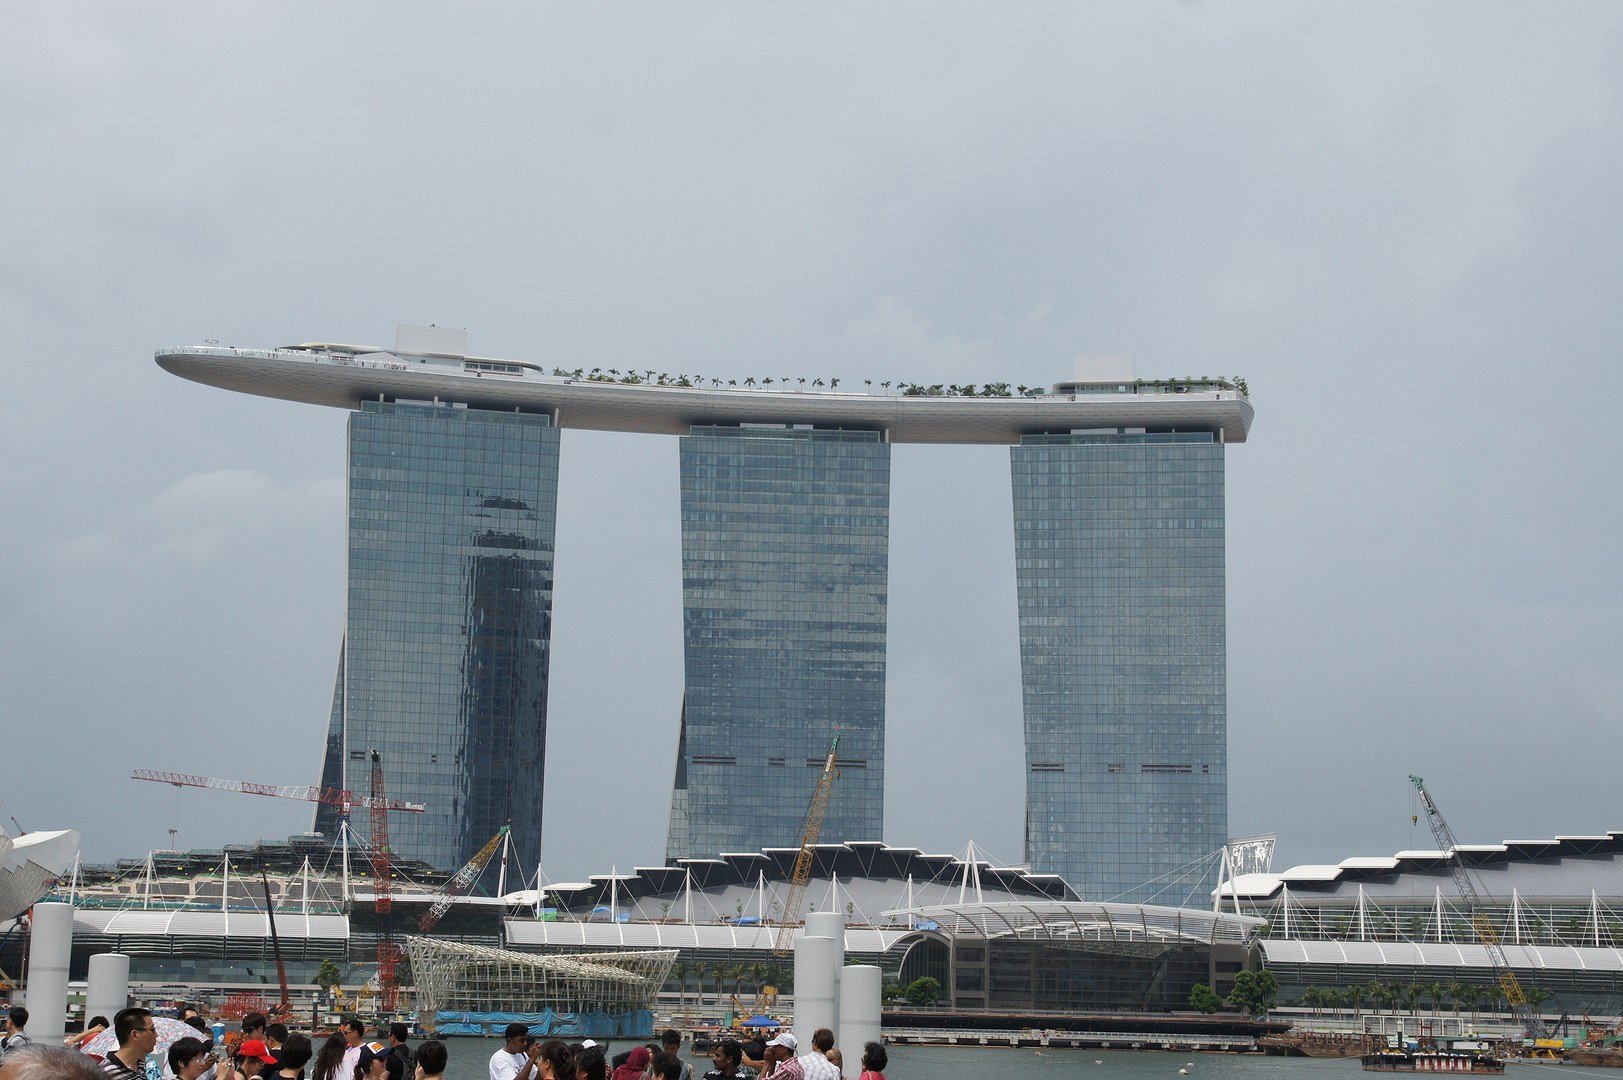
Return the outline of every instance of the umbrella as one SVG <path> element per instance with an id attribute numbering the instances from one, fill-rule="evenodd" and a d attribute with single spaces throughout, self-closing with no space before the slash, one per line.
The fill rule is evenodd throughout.
<path id="1" fill-rule="evenodd" d="M 155 1051 L 166 1060 L 169 1047 L 181 1038 L 196 1038 L 205 1042 L 210 1041 L 209 1037 L 177 1019 L 166 1017 L 152 1017 L 151 1021 L 157 1029 L 157 1040 Z M 82 1048 L 83 1052 L 103 1059 L 118 1048 L 115 1032 L 111 1027 L 98 1035 Z"/>
<path id="2" fill-rule="evenodd" d="M 751 1018 L 743 1023 L 743 1027 L 760 1028 L 775 1028 L 781 1026 L 780 1022 L 768 1016 L 762 1015 L 758 1015 Z"/>

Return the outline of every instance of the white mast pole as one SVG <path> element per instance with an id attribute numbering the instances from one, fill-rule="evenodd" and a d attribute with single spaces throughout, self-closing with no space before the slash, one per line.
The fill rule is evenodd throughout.
<path id="1" fill-rule="evenodd" d="M 505 885 L 507 873 L 510 839 L 510 831 L 503 834 L 503 842 L 500 861 L 497 892 L 498 897 L 505 896 L 506 892 Z"/>

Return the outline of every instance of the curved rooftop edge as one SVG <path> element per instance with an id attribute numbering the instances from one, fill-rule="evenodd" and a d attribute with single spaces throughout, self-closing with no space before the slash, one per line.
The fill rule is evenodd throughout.
<path id="1" fill-rule="evenodd" d="M 561 428 L 683 435 L 693 426 L 794 425 L 884 432 L 891 443 L 1014 444 L 1027 434 L 1124 430 L 1211 432 L 1222 442 L 1245 442 L 1254 413 L 1246 394 L 1227 384 L 1211 382 L 1181 387 L 1061 383 L 1054 392 L 1034 397 L 936 397 L 847 392 L 629 384 L 552 375 L 526 362 L 479 357 L 388 352 L 368 346 L 306 345 L 266 350 L 208 345 L 165 348 L 155 354 L 160 368 L 185 379 L 241 393 L 352 410 L 366 400 L 437 401 L 487 409 L 545 412 Z"/>
<path id="2" fill-rule="evenodd" d="M 1242 874 L 1220 888 L 1223 898 L 1262 900 L 1274 897 L 1286 886 L 1297 899 L 1309 894 L 1355 893 L 1361 886 L 1373 896 L 1378 886 L 1384 894 L 1401 896 L 1413 891 L 1428 899 L 1439 881 L 1447 885 L 1455 855 L 1472 871 L 1496 871 L 1479 882 L 1485 896 L 1503 899 L 1515 887 L 1524 896 L 1574 896 L 1584 900 L 1599 885 L 1605 884 L 1607 896 L 1623 896 L 1623 831 L 1611 830 L 1604 834 L 1559 836 L 1547 839 L 1507 840 L 1497 844 L 1460 844 L 1452 851 L 1406 850 L 1389 857 L 1352 857 L 1335 864 L 1303 864 L 1279 872 Z"/>

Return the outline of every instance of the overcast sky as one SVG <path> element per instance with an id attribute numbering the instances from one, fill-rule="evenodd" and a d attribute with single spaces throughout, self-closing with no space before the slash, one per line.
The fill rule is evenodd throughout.
<path id="1" fill-rule="evenodd" d="M 1623 307 L 1623 8 L 1614 3 L 1134 3 L 1115 4 L 7 4 L 0 8 L 0 544 L 0 796 L 26 829 L 77 827 L 96 861 L 169 845 L 209 846 L 308 829 L 306 806 L 129 781 L 138 766 L 287 783 L 315 783 L 343 619 L 345 413 L 207 389 L 161 372 L 154 349 L 208 339 L 260 347 L 314 339 L 391 344 L 399 322 L 467 326 L 474 351 L 567 367 L 632 366 L 726 377 L 778 375 L 1046 384 L 1068 376 L 1076 353 L 1134 353 L 1142 376 L 1244 374 L 1257 412 L 1251 440 L 1227 452 L 1231 832 L 1279 832 L 1278 866 L 1431 846 L 1410 824 L 1407 773 L 1423 774 L 1464 842 L 1623 830 L 1615 777 L 1623 683 L 1618 353 Z M 661 861 L 682 685 L 676 440 L 566 430 L 562 445 L 544 860 L 550 880 Z M 1024 782 L 1007 448 L 897 446 L 894 450 L 885 841 L 1020 861 Z"/>

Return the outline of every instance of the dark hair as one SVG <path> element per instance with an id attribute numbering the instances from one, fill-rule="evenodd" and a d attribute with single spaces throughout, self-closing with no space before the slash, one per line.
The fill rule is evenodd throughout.
<path id="1" fill-rule="evenodd" d="M 352 1077 L 341 1076 L 339 1071 L 344 1055 L 348 1048 L 344 1035 L 340 1033 L 334 1033 L 327 1038 L 320 1050 L 311 1071 L 312 1080 L 352 1080 Z"/>
<path id="2" fill-rule="evenodd" d="M 29 1016 L 28 1010 L 22 1006 L 12 1006 L 8 1012 L 8 1018 L 13 1024 L 19 1028 L 25 1027 L 28 1022 Z"/>
<path id="3" fill-rule="evenodd" d="M 674 1055 L 662 1053 L 654 1057 L 652 1064 L 653 1075 L 661 1080 L 681 1080 L 682 1074 L 682 1062 Z"/>
<path id="4" fill-rule="evenodd" d="M 442 1041 L 435 1039 L 425 1042 L 417 1048 L 415 1059 L 417 1064 L 421 1066 L 425 1075 L 434 1076 L 442 1074 L 446 1069 L 448 1062 L 448 1050 Z"/>
<path id="5" fill-rule="evenodd" d="M 285 1024 L 277 1022 L 275 1023 L 269 1023 L 265 1025 L 265 1033 L 267 1037 L 275 1040 L 280 1043 L 285 1043 L 289 1037 L 289 1030 Z"/>
<path id="6" fill-rule="evenodd" d="M 122 1010 L 115 1014 L 114 1021 L 115 1038 L 121 1047 L 127 1044 L 132 1036 L 136 1027 L 144 1020 L 151 1017 L 151 1012 L 145 1008 L 131 1007 Z"/>
<path id="7" fill-rule="evenodd" d="M 606 1080 L 608 1071 L 604 1053 L 600 1047 L 589 1047 L 583 1049 L 576 1060 L 577 1080 Z"/>
<path id="8" fill-rule="evenodd" d="M 574 1057 L 565 1043 L 555 1038 L 542 1043 L 540 1058 L 550 1065 L 556 1080 L 575 1080 L 576 1066 Z"/>
<path id="9" fill-rule="evenodd" d="M 212 1036 L 211 1031 L 206 1021 L 200 1016 L 195 1014 L 186 1018 L 181 1022 L 208 1036 Z"/>
<path id="10" fill-rule="evenodd" d="M 741 1054 L 747 1054 L 752 1060 L 761 1060 L 765 1052 L 765 1040 L 758 1038 L 752 1038 L 741 1044 Z"/>
<path id="11" fill-rule="evenodd" d="M 888 1064 L 888 1053 L 880 1042 L 870 1041 L 865 1044 L 861 1064 L 862 1068 L 869 1071 L 882 1072 Z"/>
<path id="12" fill-rule="evenodd" d="M 170 1070 L 178 1076 L 185 1065 L 207 1052 L 207 1045 L 202 1040 L 187 1037 L 175 1041 L 168 1049 L 167 1058 Z"/>
<path id="13" fill-rule="evenodd" d="M 96 1015 L 89 1022 L 88 1027 L 96 1027 L 107 1028 L 111 1024 L 106 1016 Z"/>
<path id="14" fill-rule="evenodd" d="M 283 1040 L 283 1044 L 275 1054 L 280 1068 L 295 1071 L 301 1070 L 309 1062 L 312 1055 L 312 1046 L 308 1037 L 300 1033 L 288 1033 Z"/>
<path id="15" fill-rule="evenodd" d="M 819 1028 L 814 1031 L 811 1040 L 812 1048 L 821 1053 L 825 1053 L 835 1045 L 834 1032 L 828 1028 Z"/>
<path id="16" fill-rule="evenodd" d="M 352 1018 L 343 1025 L 344 1028 L 364 1038 L 366 1031 L 364 1023 L 358 1019 Z"/>
<path id="17" fill-rule="evenodd" d="M 720 1042 L 717 1047 L 725 1059 L 730 1062 L 734 1072 L 741 1063 L 742 1057 L 742 1046 L 737 1040 L 725 1039 Z"/>
<path id="18" fill-rule="evenodd" d="M 409 1037 L 409 1030 L 406 1024 L 398 1022 L 394 1022 L 389 1025 L 389 1036 L 399 1042 L 403 1043 L 407 1041 Z"/>
<path id="19" fill-rule="evenodd" d="M 660 1033 L 660 1040 L 663 1045 L 675 1044 L 680 1045 L 682 1038 L 681 1034 L 675 1029 L 667 1029 Z"/>
<path id="20" fill-rule="evenodd" d="M 267 1018 L 264 1013 L 255 1011 L 244 1014 L 241 1020 L 241 1030 L 245 1033 L 253 1031 L 260 1031 L 266 1029 Z"/>

